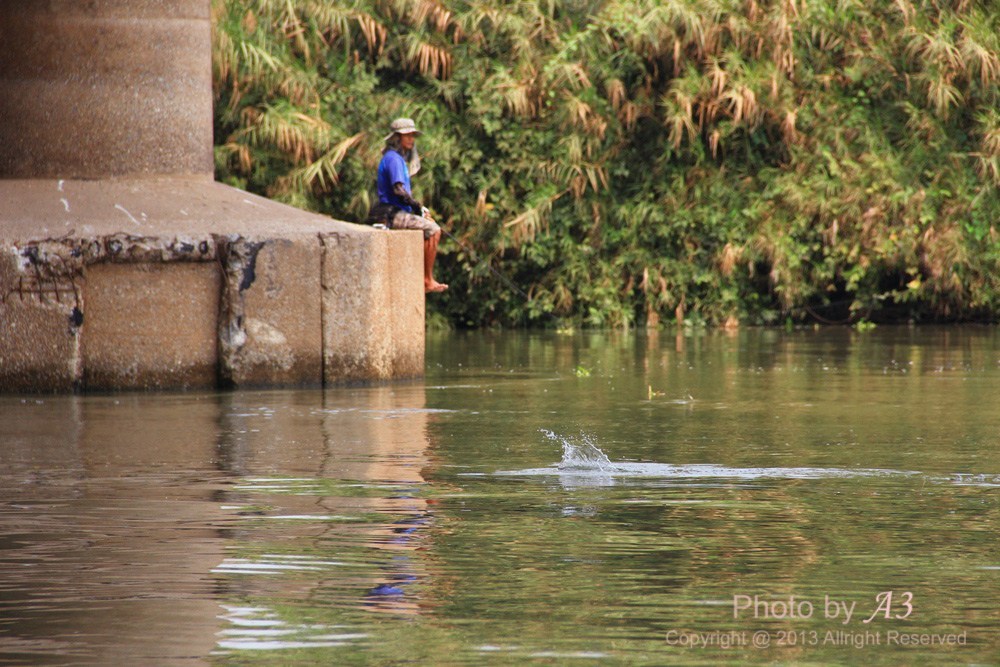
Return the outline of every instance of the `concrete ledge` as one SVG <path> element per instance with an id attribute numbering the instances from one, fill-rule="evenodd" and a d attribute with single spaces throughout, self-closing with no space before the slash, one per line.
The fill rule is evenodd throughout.
<path id="1" fill-rule="evenodd" d="M 231 236 L 220 243 L 220 257 L 227 274 L 223 295 L 223 306 L 219 321 L 219 339 L 222 350 L 221 378 L 224 383 L 242 387 L 280 385 L 320 385 L 322 381 L 321 248 L 318 235 L 302 235 L 293 239 Z"/>
<path id="2" fill-rule="evenodd" d="M 311 214 L 202 179 L 178 177 L 119 181 L 0 181 L 0 391 L 67 391 L 74 388 L 101 389 L 291 386 L 373 381 L 422 376 L 424 360 L 424 296 L 422 284 L 422 239 L 419 232 L 387 232 Z"/>
<path id="3" fill-rule="evenodd" d="M 348 382 L 372 379 L 418 377 L 423 374 L 425 337 L 422 271 L 423 243 L 421 231 L 374 231 L 366 235 L 325 234 L 321 237 L 324 247 L 323 271 L 324 371 L 327 382 Z M 387 266 L 391 267 L 390 272 L 381 269 Z"/>
<path id="4" fill-rule="evenodd" d="M 388 238 L 385 232 L 364 235 L 325 234 L 321 237 L 325 252 L 322 264 L 324 357 L 324 377 L 330 382 L 349 382 L 367 379 L 382 380 L 392 377 L 392 330 L 390 318 L 391 303 L 387 273 L 378 268 L 389 265 Z"/>
<path id="5" fill-rule="evenodd" d="M 76 285 L 70 280 L 48 274 L 41 269 L 36 272 L 22 265 L 22 257 L 11 247 L 0 242 L 0 390 L 19 392 L 64 392 L 73 390 L 78 380 L 78 319 L 74 292 Z"/>
<path id="6" fill-rule="evenodd" d="M 215 263 L 172 262 L 168 263 L 99 264 L 88 267 L 83 295 L 85 318 L 81 328 L 82 385 L 84 389 L 147 389 L 209 387 L 216 384 L 218 356 L 216 330 L 221 284 L 221 272 Z"/>
<path id="7" fill-rule="evenodd" d="M 392 360 L 393 364 L 392 378 L 413 378 L 422 377 L 424 373 L 425 345 L 425 297 L 423 283 L 423 243 L 422 232 L 384 232 L 388 244 L 389 264 L 393 269 L 389 276 L 391 327 L 390 337 L 393 342 Z"/>

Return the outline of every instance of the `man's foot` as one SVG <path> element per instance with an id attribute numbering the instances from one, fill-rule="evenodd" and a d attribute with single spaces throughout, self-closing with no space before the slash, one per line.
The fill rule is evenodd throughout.
<path id="1" fill-rule="evenodd" d="M 448 289 L 448 285 L 431 280 L 430 282 L 425 282 L 425 293 L 437 293 L 442 292 Z"/>

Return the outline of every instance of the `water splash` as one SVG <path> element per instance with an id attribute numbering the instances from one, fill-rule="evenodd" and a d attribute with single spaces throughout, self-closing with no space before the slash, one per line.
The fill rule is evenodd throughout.
<path id="1" fill-rule="evenodd" d="M 595 444 L 592 437 L 585 433 L 581 433 L 578 442 L 570 437 L 560 435 L 542 428 L 540 432 L 544 434 L 549 440 L 561 443 L 562 447 L 562 460 L 557 464 L 558 470 L 570 470 L 593 471 L 608 473 L 612 472 L 614 467 L 607 455 Z"/>
<path id="2" fill-rule="evenodd" d="M 617 469 L 605 453 L 594 443 L 592 436 L 581 432 L 578 439 L 558 434 L 544 429 L 539 430 L 551 441 L 560 443 L 562 447 L 562 458 L 554 468 L 559 477 L 561 484 L 567 488 L 615 486 L 614 474 Z"/>
<path id="3" fill-rule="evenodd" d="M 920 474 L 912 471 L 856 468 L 772 467 L 733 467 L 715 464 L 670 464 L 651 462 L 612 461 L 594 442 L 592 437 L 582 432 L 578 439 L 542 429 L 542 433 L 550 440 L 561 444 L 563 452 L 560 462 L 545 468 L 499 471 L 493 474 L 504 476 L 556 476 L 561 484 L 569 488 L 597 486 L 613 486 L 620 482 L 633 483 L 637 482 L 658 484 L 687 483 L 697 480 L 726 480 L 726 483 L 750 482 L 763 479 L 817 479 L 873 477 Z"/>

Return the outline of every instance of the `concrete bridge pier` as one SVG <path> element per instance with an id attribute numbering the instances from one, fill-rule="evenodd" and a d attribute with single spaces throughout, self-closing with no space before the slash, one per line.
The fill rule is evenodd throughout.
<path id="1" fill-rule="evenodd" d="M 316 385 L 422 376 L 424 361 L 424 305 L 420 232 L 383 232 L 283 206 L 213 181 L 209 0 L 107 0 L 0 1 L 0 284 L 0 392 Z"/>

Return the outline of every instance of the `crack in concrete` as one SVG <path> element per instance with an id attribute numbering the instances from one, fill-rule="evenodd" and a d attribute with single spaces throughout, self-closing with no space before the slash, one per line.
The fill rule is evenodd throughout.
<path id="1" fill-rule="evenodd" d="M 218 237 L 217 244 L 219 262 L 223 272 L 223 284 L 220 305 L 219 328 L 219 382 L 224 386 L 233 386 L 241 357 L 241 352 L 248 340 L 245 312 L 245 302 L 244 293 L 256 280 L 256 263 L 259 252 L 267 242 L 261 241 L 250 241 L 238 235 L 230 235 L 225 237 Z"/>

